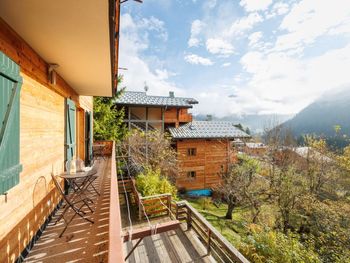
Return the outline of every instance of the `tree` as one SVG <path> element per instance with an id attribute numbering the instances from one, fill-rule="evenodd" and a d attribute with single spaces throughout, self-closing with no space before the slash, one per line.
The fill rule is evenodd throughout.
<path id="1" fill-rule="evenodd" d="M 114 97 L 94 97 L 94 103 L 93 107 L 94 113 L 94 140 L 112 140 L 119 141 L 123 139 L 127 133 L 127 127 L 123 124 L 124 116 L 124 110 L 117 110 L 115 103 L 116 98 L 120 96 L 124 90 L 124 89 L 119 90 Z M 121 81 L 121 78 L 118 78 L 118 85 Z"/>
<path id="2" fill-rule="evenodd" d="M 236 206 L 244 204 L 249 201 L 251 205 L 253 205 L 254 209 L 258 209 L 259 205 L 257 198 L 257 194 L 252 193 L 252 185 L 256 182 L 257 174 L 259 166 L 256 160 L 241 155 L 238 162 L 239 163 L 231 165 L 231 169 L 226 173 L 221 173 L 222 180 L 219 186 L 214 189 L 223 196 L 228 205 L 228 207 L 225 218 L 228 219 L 232 219 L 232 212 Z"/>
<path id="3" fill-rule="evenodd" d="M 174 181 L 178 174 L 177 158 L 177 154 L 175 150 L 171 146 L 171 140 L 168 135 L 163 133 L 156 130 L 147 132 L 147 135 L 145 132 L 134 130 L 124 139 L 120 146 L 124 155 L 128 155 L 130 163 L 139 170 L 151 169 L 151 170 L 155 171 L 159 169 L 162 175 L 168 177 L 172 181 Z"/>

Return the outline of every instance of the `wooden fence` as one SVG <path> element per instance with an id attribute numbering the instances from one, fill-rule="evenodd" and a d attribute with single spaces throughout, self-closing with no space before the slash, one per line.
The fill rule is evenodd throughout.
<path id="1" fill-rule="evenodd" d="M 171 206 L 172 210 L 175 215 L 177 220 L 186 222 L 188 230 L 193 229 L 198 236 L 202 243 L 206 246 L 208 255 L 210 252 L 214 258 L 219 262 L 226 262 L 249 263 L 249 261 L 233 246 L 195 209 L 186 201 L 179 202 L 173 202 Z"/>
<path id="2" fill-rule="evenodd" d="M 140 221 L 145 217 L 145 213 L 149 217 L 155 217 L 160 216 L 171 215 L 171 205 L 172 199 L 171 194 L 162 194 L 150 196 L 142 197 L 140 193 L 137 191 L 134 179 L 123 180 L 119 181 L 119 192 L 124 193 L 124 192 L 131 193 L 133 198 L 132 202 L 138 206 L 138 217 Z"/>
<path id="3" fill-rule="evenodd" d="M 119 189 L 122 194 L 125 190 L 130 194 L 132 194 L 134 199 L 133 202 L 138 205 L 138 212 L 139 220 L 141 220 L 145 217 L 145 213 L 149 217 L 163 216 L 168 215 L 174 220 L 186 222 L 188 230 L 192 229 L 197 235 L 200 240 L 206 247 L 208 255 L 210 253 L 218 262 L 241 263 L 249 263 L 249 261 L 233 246 L 195 209 L 186 201 L 176 202 L 171 200 L 171 194 L 161 194 L 152 196 L 142 197 L 136 188 L 134 179 L 128 180 L 119 181 Z"/>

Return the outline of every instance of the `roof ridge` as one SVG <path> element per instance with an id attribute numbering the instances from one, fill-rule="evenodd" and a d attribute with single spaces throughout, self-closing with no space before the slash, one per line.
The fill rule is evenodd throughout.
<path id="1" fill-rule="evenodd" d="M 165 98 L 176 99 L 182 99 L 195 100 L 194 98 L 190 97 L 180 97 L 176 96 L 172 97 L 163 95 L 150 95 L 146 93 L 148 92 L 142 91 L 126 91 L 123 93 L 142 93 L 149 97 Z"/>

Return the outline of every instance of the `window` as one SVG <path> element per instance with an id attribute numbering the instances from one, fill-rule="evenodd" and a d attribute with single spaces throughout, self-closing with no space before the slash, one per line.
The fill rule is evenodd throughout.
<path id="1" fill-rule="evenodd" d="M 19 113 L 20 109 L 20 92 L 22 81 L 22 79 L 19 74 L 19 66 L 13 61 L 8 58 L 5 54 L 0 51 L 0 94 L 2 94 L 0 97 L 0 194 L 4 194 L 10 189 L 19 183 L 19 175 L 22 170 L 22 166 L 20 163 L 20 117 Z"/>
<path id="2" fill-rule="evenodd" d="M 195 179 L 196 177 L 196 172 L 194 171 L 188 171 L 187 173 L 187 177 L 190 179 Z"/>
<path id="3" fill-rule="evenodd" d="M 196 148 L 188 148 L 187 151 L 187 155 L 190 156 L 196 156 Z"/>

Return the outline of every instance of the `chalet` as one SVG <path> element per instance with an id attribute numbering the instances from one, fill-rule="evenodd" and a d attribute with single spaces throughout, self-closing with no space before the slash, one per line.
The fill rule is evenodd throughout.
<path id="1" fill-rule="evenodd" d="M 90 163 L 92 154 L 93 96 L 112 96 L 116 89 L 119 19 L 119 0 L 77 1 L 64 0 L 58 1 L 35 0 L 31 1 L 9 0 L 0 0 L 0 212 L 0 262 L 13 262 L 22 258 L 30 245 L 37 237 L 61 200 L 51 179 L 51 174 L 58 175 L 64 171 L 64 161 L 78 158 Z"/>
<path id="2" fill-rule="evenodd" d="M 117 99 L 116 103 L 120 108 L 124 108 L 126 117 L 125 122 L 128 126 L 130 130 L 134 128 L 145 131 L 157 129 L 163 132 L 171 127 L 177 127 L 182 124 L 187 123 L 192 121 L 192 116 L 189 112 L 193 105 L 198 103 L 195 99 L 191 98 L 175 97 L 174 92 L 169 92 L 169 96 L 155 96 L 149 95 L 145 92 L 139 92 L 127 91 L 122 94 L 121 97 Z"/>
<path id="3" fill-rule="evenodd" d="M 124 92 L 116 102 L 118 107 L 124 107 L 126 114 L 125 122 L 130 129 L 138 129 L 147 132 L 156 129 L 160 131 L 168 131 L 173 139 L 174 145 L 178 153 L 178 157 L 181 174 L 177 181 L 177 188 L 185 188 L 189 190 L 211 188 L 219 183 L 220 177 L 220 173 L 227 171 L 229 163 L 235 159 L 235 152 L 232 145 L 233 140 L 250 138 L 250 136 L 237 128 L 230 122 L 208 121 L 193 121 L 193 117 L 188 111 L 199 102 L 192 98 L 175 97 L 173 92 L 169 92 L 169 96 L 153 96 L 149 95 L 145 92 Z"/>
<path id="4" fill-rule="evenodd" d="M 176 182 L 178 188 L 192 189 L 209 189 L 217 186 L 221 179 L 221 174 L 227 172 L 230 164 L 236 160 L 236 153 L 232 145 L 234 140 L 239 139 L 246 139 L 251 137 L 236 127 L 233 122 L 217 121 L 194 121 L 176 128 L 170 128 L 169 130 L 172 137 L 176 144 L 180 169 L 180 174 Z"/>

